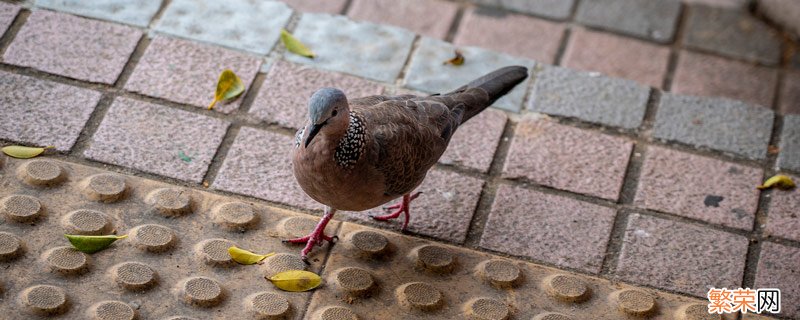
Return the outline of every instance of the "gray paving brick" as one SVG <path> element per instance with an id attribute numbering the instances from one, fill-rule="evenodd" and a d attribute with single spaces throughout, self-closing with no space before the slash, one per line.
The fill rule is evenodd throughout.
<path id="1" fill-rule="evenodd" d="M 175 0 L 170 3 L 155 27 L 156 31 L 191 39 L 262 54 L 267 54 L 278 40 L 281 28 L 285 26 L 292 13 L 292 9 L 282 2 L 237 0 L 222 1 L 206 0 Z"/>
<path id="2" fill-rule="evenodd" d="M 769 65 L 775 65 L 780 62 L 781 54 L 781 40 L 778 36 L 777 32 L 761 21 L 752 16 L 749 12 L 733 9 L 698 5 L 689 7 L 686 23 L 686 30 L 683 42 L 685 46 L 713 52 L 732 57 L 755 61 Z"/>
<path id="3" fill-rule="evenodd" d="M 687 96 L 665 93 L 661 98 L 656 117 L 654 132 L 654 138 L 676 141 L 699 147 L 706 147 L 717 150 L 736 154 L 753 159 L 765 159 L 767 146 L 770 139 L 774 115 L 773 111 L 762 107 L 749 105 L 742 102 L 721 98 L 710 98 Z"/>
<path id="4" fill-rule="evenodd" d="M 459 67 L 442 63 L 453 57 L 456 47 L 449 43 L 435 39 L 424 37 L 420 40 L 419 47 L 411 58 L 410 65 L 404 80 L 404 86 L 416 90 L 433 93 L 438 92 L 447 92 L 457 88 L 476 78 L 501 67 L 512 65 L 519 65 L 531 68 L 537 63 L 531 60 L 519 58 L 475 47 L 459 47 L 465 58 L 465 63 Z M 520 110 L 529 78 L 519 85 L 509 93 L 494 104 L 495 107 L 515 112 Z"/>
<path id="5" fill-rule="evenodd" d="M 373 24 L 366 22 L 356 22 L 341 16 L 333 16 L 326 14 L 304 14 L 295 30 L 294 35 L 308 46 L 317 56 L 313 59 L 286 52 L 286 59 L 295 62 L 312 65 L 325 69 L 348 73 L 384 82 L 393 82 L 399 74 L 410 51 L 411 45 L 415 36 L 412 32 L 397 27 Z"/>
<path id="6" fill-rule="evenodd" d="M 800 171 L 800 115 L 786 115 L 783 119 L 783 127 L 780 140 L 780 152 L 778 156 L 778 167 L 785 169 Z"/>
<path id="7" fill-rule="evenodd" d="M 560 67 L 545 66 L 537 69 L 535 82 L 531 93 L 528 108 L 533 111 L 562 116 L 573 117 L 590 122 L 631 129 L 639 126 L 643 120 L 650 89 L 630 80 L 606 77 L 594 72 L 582 72 Z"/>
<path id="8" fill-rule="evenodd" d="M 668 0 L 594 0 L 590 1 L 581 1 L 577 9 L 576 20 L 586 25 L 610 30 L 634 36 L 646 38 L 665 43 L 672 41 L 676 28 L 681 5 L 680 1 Z"/>
<path id="9" fill-rule="evenodd" d="M 521 12 L 557 19 L 564 19 L 568 17 L 575 2 L 575 0 L 500 0 L 500 2 L 504 8 Z"/>
<path id="10" fill-rule="evenodd" d="M 146 27 L 161 5 L 161 0 L 94 0 L 90 1 L 80 0 L 36 0 L 37 6 L 84 16 L 123 23 L 142 27 Z"/>

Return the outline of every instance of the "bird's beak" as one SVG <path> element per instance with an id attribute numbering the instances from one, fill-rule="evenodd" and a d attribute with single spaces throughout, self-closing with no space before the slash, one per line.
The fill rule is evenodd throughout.
<path id="1" fill-rule="evenodd" d="M 320 124 L 315 124 L 311 125 L 311 127 L 309 131 L 309 133 L 304 143 L 304 147 L 307 147 L 313 139 L 319 132 L 321 128 L 325 125 L 325 122 L 324 122 Z"/>

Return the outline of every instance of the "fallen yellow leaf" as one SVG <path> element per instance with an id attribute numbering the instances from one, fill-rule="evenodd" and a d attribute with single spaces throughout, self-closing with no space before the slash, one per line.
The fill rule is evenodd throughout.
<path id="1" fill-rule="evenodd" d="M 322 280 L 320 276 L 312 272 L 301 270 L 291 270 L 287 271 L 281 272 L 271 277 L 267 278 L 269 280 L 277 287 L 282 290 L 293 292 L 299 292 L 311 290 L 317 287 L 321 284 Z"/>
<path id="2" fill-rule="evenodd" d="M 114 235 L 94 236 L 76 235 L 64 235 L 69 240 L 73 247 L 79 251 L 87 253 L 94 253 L 101 250 L 105 249 L 117 240 L 126 238 L 127 235 L 118 236 Z"/>
<path id="3" fill-rule="evenodd" d="M 786 190 L 794 188 L 796 185 L 791 178 L 785 175 L 776 175 L 766 180 L 762 185 L 756 187 L 761 190 L 770 188 L 775 187 L 779 189 Z"/>
<path id="4" fill-rule="evenodd" d="M 455 50 L 455 56 L 452 58 L 444 62 L 444 64 L 450 64 L 458 66 L 463 65 L 465 61 L 463 54 L 460 50 Z"/>
<path id="5" fill-rule="evenodd" d="M 306 57 L 314 59 L 315 55 L 312 51 L 290 33 L 282 28 L 280 36 L 281 41 L 288 51 Z"/>
<path id="6" fill-rule="evenodd" d="M 233 71 L 226 69 L 220 75 L 217 85 L 214 99 L 208 107 L 208 110 L 212 110 L 218 101 L 226 101 L 237 97 L 245 91 L 245 87 L 242 81 Z"/>
<path id="7" fill-rule="evenodd" d="M 54 148 L 50 146 L 42 148 L 38 147 L 29 147 L 13 145 L 11 146 L 7 146 L 2 148 L 2 152 L 9 156 L 16 158 L 25 159 L 32 158 L 37 156 L 41 154 L 47 149 Z"/>
<path id="8" fill-rule="evenodd" d="M 271 253 L 264 255 L 260 255 L 234 246 L 228 247 L 228 252 L 232 259 L 238 263 L 242 264 L 247 265 L 255 264 L 261 261 L 270 256 L 274 255 L 276 253 Z"/>

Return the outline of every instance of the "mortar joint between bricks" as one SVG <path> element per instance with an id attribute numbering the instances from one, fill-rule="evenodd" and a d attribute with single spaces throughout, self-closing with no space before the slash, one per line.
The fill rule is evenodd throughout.
<path id="1" fill-rule="evenodd" d="M 0 35 L 0 59 L 4 56 L 5 52 L 12 42 L 16 37 L 18 33 L 23 26 L 32 12 L 29 9 L 23 8 L 20 9 L 12 22 L 6 30 L 4 34 Z"/>
<path id="2" fill-rule="evenodd" d="M 415 34 L 415 36 L 412 42 L 411 48 L 409 50 L 403 65 L 403 66 L 393 84 L 399 88 L 403 88 L 403 83 L 406 76 L 410 67 L 413 56 L 420 47 L 421 37 L 419 34 Z"/>

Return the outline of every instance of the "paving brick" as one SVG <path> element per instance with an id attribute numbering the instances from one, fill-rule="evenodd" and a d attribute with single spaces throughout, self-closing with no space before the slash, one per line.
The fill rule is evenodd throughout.
<path id="1" fill-rule="evenodd" d="M 778 113 L 786 115 L 787 114 L 800 114 L 800 71 L 791 70 L 786 72 L 785 77 L 784 77 L 779 100 L 780 104 L 778 107 Z"/>
<path id="2" fill-rule="evenodd" d="M 762 246 L 754 286 L 757 288 L 777 288 L 781 290 L 781 316 L 793 318 L 800 317 L 800 249 L 770 242 L 765 242 Z"/>
<path id="3" fill-rule="evenodd" d="M 643 120 L 650 89 L 630 80 L 606 77 L 596 73 L 580 72 L 565 68 L 545 66 L 537 69 L 528 107 L 532 111 L 562 116 L 573 117 L 586 121 L 611 126 L 616 126 L 628 129 L 637 128 Z"/>
<path id="4" fill-rule="evenodd" d="M 572 268 L 587 272 L 596 273 L 600 271 L 615 215 L 614 209 L 554 195 L 547 194 L 506 185 L 499 186 L 480 243 L 481 247 L 517 256 L 523 256 L 562 267 Z"/>
<path id="5" fill-rule="evenodd" d="M 497 148 L 503 133 L 507 120 L 507 116 L 502 111 L 490 109 L 482 111 L 482 112 L 458 128 L 451 140 L 447 149 L 438 162 L 445 164 L 452 164 L 478 170 L 483 173 L 487 173 L 492 162 Z"/>
<path id="6" fill-rule="evenodd" d="M 745 8 L 749 0 L 682 0 L 684 3 L 692 5 L 704 5 L 712 7 L 737 8 Z"/>
<path id="7" fill-rule="evenodd" d="M 320 210 L 324 207 L 306 195 L 294 178 L 291 161 L 291 157 L 293 150 L 293 137 L 246 127 L 242 127 L 228 152 L 221 168 L 212 186 L 213 188 L 263 199 L 275 202 L 313 210 Z"/>
<path id="8" fill-rule="evenodd" d="M 781 41 L 776 32 L 767 25 L 754 17 L 748 12 L 742 10 L 710 7 L 702 6 L 691 6 L 688 11 L 688 15 L 686 19 L 686 30 L 683 42 L 686 47 L 709 51 L 732 57 L 755 61 L 773 66 L 780 62 L 781 48 Z"/>
<path id="9" fill-rule="evenodd" d="M 800 115 L 788 115 L 783 117 L 783 125 L 780 142 L 780 149 L 777 161 L 777 166 L 780 168 L 800 171 Z"/>
<path id="10" fill-rule="evenodd" d="M 219 75 L 224 69 L 231 69 L 239 76 L 248 89 L 250 84 L 259 70 L 260 60 L 254 56 L 218 47 L 185 40 L 161 36 L 157 36 L 151 42 L 125 86 L 126 90 L 204 108 L 213 100 L 214 92 Z M 218 103 L 213 110 L 228 113 L 238 108 L 243 99 L 239 98 L 228 103 Z"/>
<path id="11" fill-rule="evenodd" d="M 157 12 L 161 4 L 161 0 L 153 1 L 100 0 L 86 1 L 74 0 L 37 0 L 35 5 L 42 7 L 83 16 L 123 23 L 141 27 L 147 27 L 151 19 Z"/>
<path id="12" fill-rule="evenodd" d="M 136 169 L 156 174 L 197 183 L 201 182 L 227 130 L 229 122 L 159 105 L 127 98 L 117 98 L 108 111 L 90 142 L 90 147 L 83 153 L 87 158 L 97 161 Z"/>
<path id="13" fill-rule="evenodd" d="M 498 10 L 478 7 L 467 9 L 461 21 L 458 32 L 453 41 L 456 46 L 474 46 L 503 52 L 512 55 L 531 59 L 547 63 L 553 63 L 565 30 L 564 24 L 551 22 L 518 14 L 513 14 Z"/>
<path id="14" fill-rule="evenodd" d="M 0 36 L 4 33 L 11 24 L 16 16 L 20 9 L 20 6 L 3 2 L 0 2 Z"/>
<path id="15" fill-rule="evenodd" d="M 767 108 L 771 108 L 777 81 L 777 71 L 774 69 L 704 54 L 687 51 L 682 51 L 679 57 L 671 88 L 671 92 L 693 95 L 715 97 L 725 97 L 760 105 Z"/>
<path id="16" fill-rule="evenodd" d="M 0 110 L 2 110 L 2 121 L 0 121 L 0 138 L 40 146 L 54 146 L 56 150 L 65 152 L 71 149 L 102 95 L 94 90 L 89 90 L 4 72 L 0 72 Z"/>
<path id="17" fill-rule="evenodd" d="M 287 23 L 292 13 L 291 8 L 282 2 L 268 1 L 233 0 L 227 1 L 202 0 L 175 0 L 170 2 L 154 29 L 157 31 L 185 38 L 221 45 L 226 47 L 248 51 L 260 54 L 265 54 L 269 52 L 277 41 L 281 30 Z"/>
<path id="18" fill-rule="evenodd" d="M 748 241 L 746 237 L 695 225 L 636 214 L 632 214 L 627 225 L 615 274 L 618 279 L 698 296 L 705 297 L 709 287 L 723 288 L 740 287 L 744 270 Z"/>
<path id="19" fill-rule="evenodd" d="M 649 209 L 672 213 L 678 215 L 738 229 L 751 230 L 758 203 L 759 191 L 755 188 L 761 181 L 763 170 L 655 146 L 650 146 L 647 151 L 642 169 L 634 204 Z"/>
<path id="20" fill-rule="evenodd" d="M 367 78 L 384 82 L 394 82 L 401 70 L 410 51 L 415 35 L 411 32 L 401 28 L 364 22 L 355 22 L 344 17 L 324 14 L 304 14 L 294 31 L 294 35 L 305 43 L 316 55 L 314 59 L 308 58 L 286 52 L 285 58 L 290 61 L 316 66 L 325 69 L 352 74 Z"/>
<path id="21" fill-rule="evenodd" d="M 681 5 L 680 1 L 668 0 L 652 0 L 648 1 L 632 0 L 594 0 L 592 1 L 581 1 L 577 9 L 576 20 L 586 25 L 610 30 L 634 36 L 650 39 L 663 43 L 671 42 L 675 32 Z"/>
<path id="22" fill-rule="evenodd" d="M 433 169 L 428 174 L 424 181 L 416 190 L 424 192 L 412 202 L 410 212 L 410 221 L 407 229 L 413 233 L 432 237 L 457 243 L 463 243 L 464 241 L 484 183 L 482 180 L 447 171 Z M 381 215 L 389 212 L 378 208 L 360 212 L 345 212 L 338 217 L 344 219 L 374 226 L 378 226 L 398 231 L 404 218 L 395 219 L 390 222 L 381 222 L 375 221 L 368 215 Z M 387 204 L 392 205 L 394 201 Z"/>
<path id="23" fill-rule="evenodd" d="M 500 1 L 504 8 L 530 14 L 542 16 L 554 19 L 566 19 L 570 14 L 575 1 L 576 0 L 500 0 Z"/>
<path id="24" fill-rule="evenodd" d="M 800 204 L 800 188 L 795 188 L 791 190 L 782 190 L 772 189 L 768 191 L 771 198 L 767 216 L 767 222 L 765 232 L 767 235 L 780 237 L 797 241 L 800 241 L 800 212 L 798 212 L 798 204 Z M 800 182 L 800 175 L 789 176 L 796 182 Z"/>
<path id="25" fill-rule="evenodd" d="M 676 141 L 699 147 L 706 147 L 717 150 L 736 154 L 753 159 L 761 159 L 765 158 L 768 143 L 770 139 L 774 115 L 772 110 L 756 106 L 749 105 L 742 102 L 721 98 L 710 98 L 687 96 L 665 93 L 661 98 L 657 111 L 654 129 L 654 138 Z"/>
<path id="26" fill-rule="evenodd" d="M 562 65 L 569 68 L 600 72 L 610 76 L 628 79 L 653 87 L 660 88 L 667 70 L 667 66 L 670 52 L 668 47 L 653 44 L 642 41 L 601 32 L 590 31 L 579 27 L 573 29 L 570 38 L 569 43 L 562 59 Z"/>
<path id="27" fill-rule="evenodd" d="M 445 39 L 458 10 L 458 5 L 452 2 L 433 0 L 407 0 L 403 1 L 383 0 L 354 0 L 347 15 L 353 19 L 366 21 L 378 24 L 388 24 L 408 29 L 418 34 L 435 38 Z"/>
<path id="28" fill-rule="evenodd" d="M 511 179 L 526 178 L 538 184 L 616 201 L 621 190 L 626 169 L 633 146 L 632 142 L 623 138 L 610 136 L 559 124 L 542 117 L 524 119 L 518 123 L 503 170 L 503 177 Z"/>
<path id="29" fill-rule="evenodd" d="M 37 10 L 32 13 L 7 50 L 3 58 L 5 63 L 35 68 L 43 71 L 86 81 L 113 84 L 120 74 L 142 35 L 141 31 L 125 26 L 42 10 Z"/>
<path id="30" fill-rule="evenodd" d="M 373 82 L 356 77 L 338 73 L 320 70 L 312 67 L 300 65 L 284 61 L 277 61 L 271 68 L 250 110 L 250 114 L 259 119 L 286 127 L 296 129 L 305 125 L 308 113 L 308 100 L 315 91 L 323 87 L 336 87 L 342 89 L 349 99 L 379 94 L 383 93 L 383 87 Z"/>
<path id="31" fill-rule="evenodd" d="M 323 1 L 315 0 L 280 0 L 295 9 L 303 12 L 320 13 L 340 14 L 344 10 L 347 0 L 327 0 Z"/>
<path id="32" fill-rule="evenodd" d="M 519 65 L 532 68 L 536 62 L 529 60 L 510 56 L 476 47 L 459 47 L 465 58 L 465 63 L 459 67 L 442 63 L 453 57 L 456 47 L 446 42 L 426 37 L 422 37 L 419 42 L 419 46 L 411 59 L 404 81 L 404 85 L 409 88 L 425 92 L 448 92 L 461 86 L 474 79 L 501 67 L 512 65 Z M 505 96 L 498 100 L 493 106 L 510 111 L 516 112 L 520 110 L 529 78 L 517 86 Z"/>

